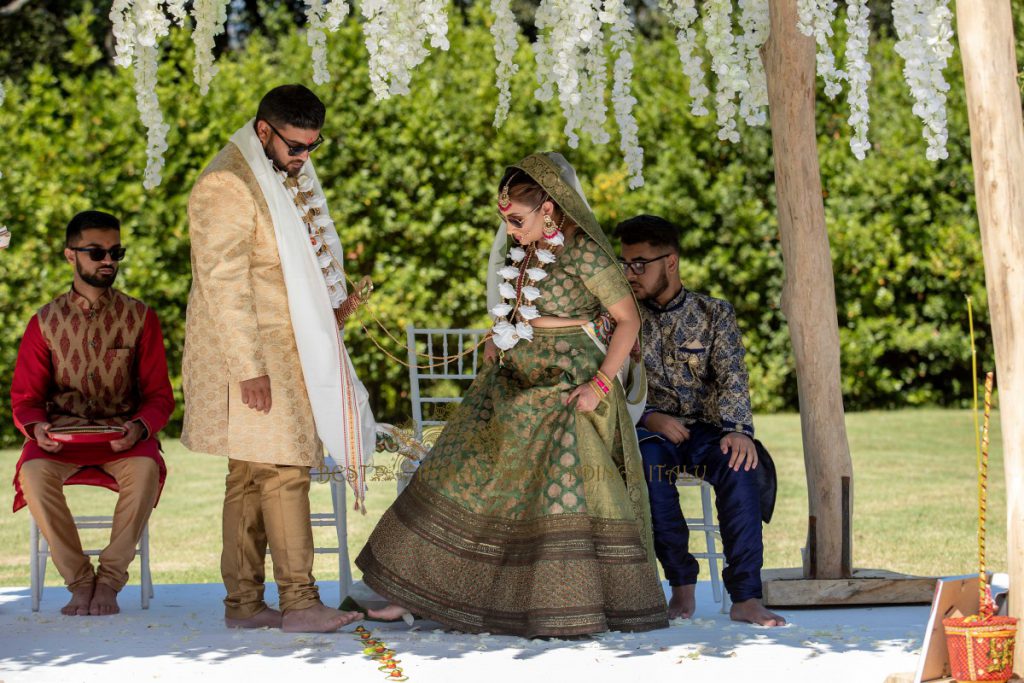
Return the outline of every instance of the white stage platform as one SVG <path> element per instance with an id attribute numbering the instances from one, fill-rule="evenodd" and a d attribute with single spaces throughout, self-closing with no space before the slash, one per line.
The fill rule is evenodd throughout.
<path id="1" fill-rule="evenodd" d="M 670 628 L 642 634 L 605 633 L 588 640 L 565 641 L 448 633 L 429 622 L 387 624 L 363 623 L 393 649 L 411 683 L 441 683 L 507 681 L 557 681 L 591 683 L 665 680 L 757 683 L 807 681 L 882 683 L 889 673 L 915 670 L 929 610 L 927 606 L 796 610 L 782 611 L 791 624 L 781 628 L 765 628 L 731 622 L 712 600 L 709 583 L 698 585 L 698 611 L 693 620 L 677 620 Z M 46 588 L 40 613 L 31 613 L 28 589 L 0 588 L 0 679 L 1 683 L 44 682 L 236 681 L 243 683 L 342 683 L 387 681 L 387 676 L 363 653 L 350 625 L 342 632 L 325 635 L 287 634 L 270 630 L 244 631 L 224 629 L 222 619 L 223 587 L 217 584 L 159 585 L 149 611 L 140 610 L 138 586 L 127 586 L 120 596 L 122 614 L 111 617 L 64 617 L 58 612 L 69 594 L 61 587 Z M 330 603 L 337 595 L 337 585 L 325 581 L 320 592 Z M 277 602 L 273 586 L 268 587 L 268 603 Z"/>

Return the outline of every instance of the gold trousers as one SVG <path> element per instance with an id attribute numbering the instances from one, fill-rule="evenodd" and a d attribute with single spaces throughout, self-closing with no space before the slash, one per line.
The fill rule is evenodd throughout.
<path id="1" fill-rule="evenodd" d="M 95 580 L 120 592 L 128 579 L 127 569 L 134 557 L 139 539 L 159 494 L 159 469 L 156 461 L 148 457 L 129 457 L 98 465 L 118 482 L 119 490 L 118 499 L 114 510 L 110 540 L 99 556 L 99 569 L 95 574 L 89 557 L 84 554 L 80 538 L 63 491 L 64 482 L 82 467 L 75 464 L 44 458 L 38 458 L 24 462 L 20 470 L 20 482 L 30 511 L 50 547 L 51 557 L 69 590 L 73 591 Z"/>
<path id="2" fill-rule="evenodd" d="M 221 571 L 226 590 L 225 617 L 236 619 L 246 619 L 264 610 L 265 555 L 269 543 L 281 611 L 299 610 L 321 604 L 312 571 L 314 552 L 309 503 L 310 467 L 277 465 L 229 459 L 223 514 L 223 550 L 221 560 Z"/>

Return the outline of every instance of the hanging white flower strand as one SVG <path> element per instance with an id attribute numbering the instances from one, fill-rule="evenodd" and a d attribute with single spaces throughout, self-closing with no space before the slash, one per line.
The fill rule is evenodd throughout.
<path id="1" fill-rule="evenodd" d="M 533 302 L 542 296 L 537 284 L 548 276 L 542 266 L 556 262 L 556 255 L 548 248 L 537 249 L 532 244 L 527 250 L 517 246 L 510 249 L 508 259 L 519 266 L 506 265 L 495 271 L 503 281 L 499 284 L 499 295 L 506 301 L 491 308 L 489 312 L 497 318 L 491 328 L 493 341 L 498 349 L 505 351 L 513 347 L 521 340 L 532 341 L 533 329 L 529 321 L 541 316 Z M 556 227 L 552 234 L 543 234 L 543 240 L 550 248 L 564 245 L 564 234 Z M 541 265 L 531 267 L 534 257 Z"/>
<path id="2" fill-rule="evenodd" d="M 851 151 L 857 159 L 863 160 L 871 146 L 868 140 L 869 120 L 868 85 L 871 79 L 871 66 L 867 59 L 870 30 L 868 0 L 848 0 L 846 26 L 848 35 L 845 56 L 845 73 L 848 86 L 847 100 L 851 111 L 848 120 L 853 132 L 850 142 Z"/>
<path id="3" fill-rule="evenodd" d="M 825 85 L 824 92 L 831 100 L 841 92 L 843 73 L 836 68 L 834 54 L 829 44 L 829 39 L 833 34 L 832 24 L 835 20 L 836 4 L 835 0 L 797 0 L 798 18 L 798 28 L 805 36 L 814 37 L 817 45 L 817 73 L 823 80 Z"/>
<path id="4" fill-rule="evenodd" d="M 769 33 L 770 24 L 768 0 L 738 0 L 741 11 L 740 24 L 742 31 L 736 40 L 738 61 L 746 76 L 739 81 L 739 114 L 749 126 L 764 126 L 767 119 L 768 96 L 766 75 L 759 51 L 766 41 Z"/>
<path id="5" fill-rule="evenodd" d="M 637 123 L 633 114 L 633 106 L 638 102 L 631 92 L 631 83 L 634 63 L 630 50 L 634 41 L 633 35 L 634 25 L 627 8 L 622 0 L 606 0 L 604 7 L 605 16 L 602 20 L 611 25 L 611 47 L 614 58 L 614 71 L 612 97 L 616 121 L 620 138 L 620 147 L 630 174 L 629 187 L 634 189 L 644 185 L 643 170 L 643 149 L 639 144 Z"/>
<path id="6" fill-rule="evenodd" d="M 113 0 L 110 16 L 117 41 L 115 45 L 115 63 L 124 67 L 134 64 L 136 99 L 141 121 L 147 130 L 147 163 L 143 184 L 146 189 L 152 189 L 160 184 L 164 162 L 163 155 L 167 148 L 166 137 L 169 127 L 164 123 L 156 88 L 159 51 L 158 40 L 168 34 L 170 23 L 165 12 L 165 8 L 179 21 L 184 18 L 181 2 L 154 0 Z"/>
<path id="7" fill-rule="evenodd" d="M 361 11 L 366 20 L 363 27 L 366 45 L 369 53 L 369 72 L 372 88 L 378 100 L 386 99 L 394 95 L 408 94 L 410 90 L 411 71 L 425 59 L 429 52 L 423 45 L 429 34 L 431 47 L 448 50 L 447 29 L 448 23 L 446 5 L 443 0 L 364 0 L 361 4 Z"/>
<path id="8" fill-rule="evenodd" d="M 915 103 L 913 111 L 924 123 L 923 134 L 928 144 L 925 156 L 932 161 L 948 158 L 946 143 L 948 138 L 946 112 L 946 93 L 950 88 L 943 75 L 943 71 L 952 52 L 952 15 L 948 8 L 948 0 L 893 0 L 893 20 L 899 39 L 894 49 L 905 59 L 904 75 Z"/>
<path id="9" fill-rule="evenodd" d="M 195 48 L 195 61 L 193 72 L 195 82 L 199 87 L 201 96 L 208 94 L 210 84 L 218 72 L 218 68 L 215 64 L 214 49 L 216 36 L 224 33 L 227 16 L 228 0 L 195 0 L 193 7 L 194 28 L 192 34 L 192 38 Z"/>
<path id="10" fill-rule="evenodd" d="M 745 55 L 740 55 L 733 35 L 731 18 L 732 0 L 709 0 L 706 5 L 706 12 L 703 22 L 706 38 L 706 47 L 711 56 L 712 68 L 717 77 L 715 94 L 716 112 L 716 122 L 719 127 L 718 138 L 735 143 L 740 141 L 736 120 L 738 110 L 735 101 L 736 94 L 746 87 L 746 63 Z"/>
<path id="11" fill-rule="evenodd" d="M 705 101 L 710 92 L 704 82 L 704 70 L 696 39 L 697 35 L 694 25 L 699 16 L 695 0 L 660 0 L 659 5 L 668 16 L 670 21 L 676 29 L 676 43 L 684 73 L 689 80 L 690 112 L 696 116 L 703 116 L 709 113 L 705 105 Z"/>
<path id="12" fill-rule="evenodd" d="M 506 119 L 510 108 L 511 98 L 511 79 L 518 71 L 519 67 L 514 61 L 517 48 L 518 25 L 511 7 L 511 0 L 491 0 L 491 10 L 495 18 L 490 30 L 494 40 L 494 51 L 497 62 L 495 83 L 499 93 L 499 98 L 495 113 L 493 127 L 500 127 Z"/>
<path id="13" fill-rule="evenodd" d="M 305 13 L 307 21 L 306 37 L 307 43 L 312 50 L 313 72 L 313 81 L 319 85 L 325 84 L 330 81 L 330 74 L 327 65 L 326 32 L 335 32 L 348 13 L 349 8 L 347 0 L 329 0 L 325 3 L 321 0 L 305 0 L 306 8 Z"/>

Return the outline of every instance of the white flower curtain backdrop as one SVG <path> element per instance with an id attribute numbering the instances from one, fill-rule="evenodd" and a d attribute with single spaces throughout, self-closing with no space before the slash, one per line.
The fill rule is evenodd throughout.
<path id="1" fill-rule="evenodd" d="M 565 118 L 564 131 L 569 148 L 577 148 L 582 134 L 598 145 L 612 140 L 608 118 L 609 102 L 631 188 L 643 185 L 643 151 L 633 109 L 638 102 L 632 93 L 634 19 L 624 0 L 541 0 L 535 15 L 537 38 L 533 46 L 538 83 L 533 95 L 543 102 L 556 98 Z M 690 112 L 706 116 L 712 87 L 718 139 L 739 142 L 741 120 L 749 126 L 763 126 L 767 119 L 767 83 L 759 52 L 769 33 L 768 0 L 660 0 L 656 3 L 675 31 L 681 67 L 689 82 Z M 314 83 L 329 82 L 327 33 L 335 31 L 356 7 L 361 15 L 373 92 L 379 100 L 409 93 L 413 70 L 435 50 L 449 50 L 447 0 L 306 0 L 306 35 L 312 54 Z M 927 144 L 928 160 L 947 158 L 946 93 L 949 89 L 942 73 L 952 52 L 952 15 L 947 0 L 893 0 L 893 19 L 899 40 L 895 49 L 904 60 L 904 73 Z M 190 22 L 185 0 L 113 0 L 110 14 L 116 43 L 116 63 L 134 69 L 138 109 L 147 133 L 146 188 L 159 186 L 168 129 L 162 118 L 156 85 L 160 38 L 167 36 L 172 23 L 183 26 Z M 834 99 L 846 86 L 852 153 L 861 160 L 870 149 L 868 87 L 871 76 L 868 54 L 870 16 L 866 0 L 848 0 L 845 7 L 846 45 L 841 66 L 833 53 L 834 27 L 839 19 L 836 0 L 798 0 L 799 29 L 817 44 L 817 70 L 827 96 Z M 510 111 L 520 32 L 509 0 L 490 0 L 494 41 L 496 101 L 494 125 L 500 128 Z M 225 30 L 229 0 L 194 0 L 190 8 L 195 57 L 194 80 L 204 95 L 215 78 L 214 39 Z M 697 20 L 703 28 L 704 44 L 698 42 Z"/>

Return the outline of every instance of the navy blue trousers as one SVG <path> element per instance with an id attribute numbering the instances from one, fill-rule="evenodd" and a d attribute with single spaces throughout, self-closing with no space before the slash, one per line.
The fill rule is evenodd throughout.
<path id="1" fill-rule="evenodd" d="M 724 553 L 727 565 L 723 570 L 723 581 L 733 602 L 762 597 L 760 573 L 763 562 L 762 526 L 758 485 L 754 471 L 734 471 L 728 467 L 729 456 L 720 451 L 720 440 L 726 433 L 717 427 L 699 422 L 689 426 L 690 437 L 678 446 L 658 434 L 638 427 L 638 434 L 651 505 L 655 551 L 671 586 L 691 585 L 697 582 L 699 564 L 689 550 L 689 531 L 680 505 L 676 479 L 681 473 L 697 476 L 710 484 L 714 490 Z"/>

